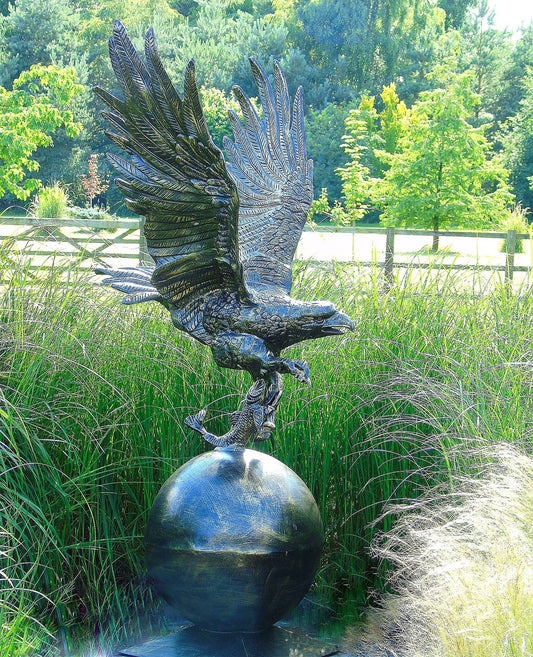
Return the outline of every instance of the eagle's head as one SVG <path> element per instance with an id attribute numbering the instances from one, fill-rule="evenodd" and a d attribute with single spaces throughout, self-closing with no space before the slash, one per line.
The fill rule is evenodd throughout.
<path id="1" fill-rule="evenodd" d="M 291 305 L 288 318 L 289 330 L 291 337 L 291 343 L 328 336 L 337 335 L 341 335 L 349 331 L 355 330 L 354 324 L 350 317 L 341 311 L 337 311 L 334 305 L 330 302 L 326 301 L 304 302 L 299 301 Z"/>

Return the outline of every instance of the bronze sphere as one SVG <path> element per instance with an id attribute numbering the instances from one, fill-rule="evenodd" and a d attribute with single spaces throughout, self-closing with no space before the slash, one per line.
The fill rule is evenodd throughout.
<path id="1" fill-rule="evenodd" d="M 185 617 L 203 629 L 221 632 L 260 632 L 275 623 L 297 605 L 309 589 L 319 564 L 323 541 L 322 524 L 316 502 L 304 482 L 288 467 L 269 455 L 250 449 L 218 448 L 192 459 L 176 471 L 163 486 L 151 509 L 145 537 L 147 567 L 158 593 Z"/>

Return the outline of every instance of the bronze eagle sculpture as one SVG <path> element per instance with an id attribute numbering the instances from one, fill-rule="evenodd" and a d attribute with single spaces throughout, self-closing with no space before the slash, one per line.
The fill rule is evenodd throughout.
<path id="1" fill-rule="evenodd" d="M 221 438 L 203 429 L 203 411 L 185 422 L 215 445 L 244 444 L 251 439 L 267 439 L 274 426 L 275 411 L 282 392 L 282 374 L 292 374 L 298 381 L 310 383 L 307 363 L 280 356 L 283 349 L 303 340 L 341 334 L 354 328 L 351 319 L 327 301 L 306 302 L 290 298 L 293 259 L 312 200 L 312 162 L 307 156 L 304 128 L 302 87 L 297 89 L 292 106 L 285 77 L 278 63 L 274 62 L 274 89 L 255 59 L 249 59 L 262 107 L 262 119 L 241 87 L 233 87 L 244 121 L 229 113 L 235 141 L 224 138 L 227 160 L 211 138 L 200 101 L 193 59 L 187 65 L 182 97 L 178 94 L 160 60 L 152 29 L 146 33 L 144 62 L 134 48 L 122 23 L 115 21 L 109 45 L 111 63 L 122 93 L 123 100 L 97 86 L 95 93 L 110 108 L 102 113 L 111 128 L 105 134 L 128 155 L 126 159 L 109 153 L 107 157 L 120 176 L 114 181 L 124 195 L 126 207 L 145 218 L 144 231 L 149 252 L 156 265 L 152 268 L 96 269 L 97 273 L 109 276 L 104 282 L 126 294 L 122 302 L 129 304 L 156 300 L 169 310 L 173 325 L 209 347 L 218 366 L 249 371 L 254 382 L 246 397 L 244 410 L 232 414 L 233 429 Z"/>

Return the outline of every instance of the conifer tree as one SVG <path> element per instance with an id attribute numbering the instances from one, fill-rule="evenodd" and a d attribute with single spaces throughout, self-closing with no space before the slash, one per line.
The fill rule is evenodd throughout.
<path id="1" fill-rule="evenodd" d="M 504 151 L 504 160 L 511 173 L 510 180 L 516 192 L 517 200 L 528 214 L 530 218 L 533 213 L 533 69 L 528 69 L 522 83 L 525 94 L 520 102 L 518 112 L 506 122 L 502 139 Z"/>

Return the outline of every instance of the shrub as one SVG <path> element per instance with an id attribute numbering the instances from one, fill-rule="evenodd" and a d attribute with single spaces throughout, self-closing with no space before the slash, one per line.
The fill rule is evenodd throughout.
<path id="1" fill-rule="evenodd" d="M 530 226 L 527 219 L 527 210 L 522 208 L 519 204 L 509 214 L 506 220 L 501 225 L 501 229 L 506 231 L 513 230 L 518 234 L 529 233 L 531 238 L 531 233 Z M 515 253 L 523 253 L 524 251 L 523 240 L 516 240 Z M 500 245 L 499 250 L 505 254 L 507 247 L 506 240 L 503 240 Z"/>
<path id="2" fill-rule="evenodd" d="M 118 217 L 114 214 L 103 209 L 95 207 L 87 207 L 83 208 L 78 206 L 70 206 L 67 210 L 68 216 L 69 216 L 75 219 L 86 220 L 96 220 L 117 222 Z M 113 232 L 117 229 L 101 228 L 92 227 L 91 230 L 97 233 L 101 231 L 109 232 Z"/>

